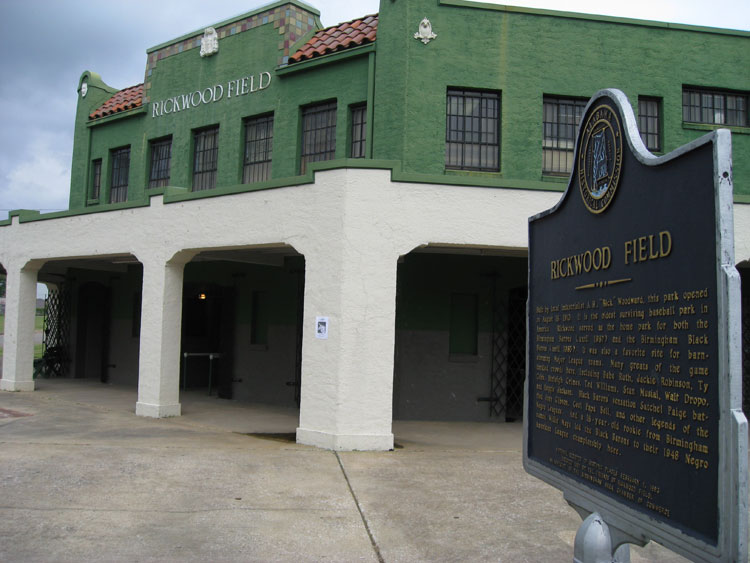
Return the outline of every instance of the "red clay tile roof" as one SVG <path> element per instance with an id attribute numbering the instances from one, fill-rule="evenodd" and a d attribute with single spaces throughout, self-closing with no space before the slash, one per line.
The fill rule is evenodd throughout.
<path id="1" fill-rule="evenodd" d="M 92 113 L 89 116 L 90 119 L 95 119 L 132 109 L 142 106 L 143 92 L 143 84 L 139 84 L 124 89 L 116 93 Z"/>
<path id="2" fill-rule="evenodd" d="M 378 22 L 378 14 L 367 16 L 324 29 L 319 31 L 289 58 L 288 65 L 339 51 L 375 42 Z"/>

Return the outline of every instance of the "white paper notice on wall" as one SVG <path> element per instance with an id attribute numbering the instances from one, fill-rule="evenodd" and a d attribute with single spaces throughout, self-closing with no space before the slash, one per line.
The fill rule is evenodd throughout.
<path id="1" fill-rule="evenodd" d="M 329 318 L 327 317 L 318 316 L 316 318 L 315 335 L 317 339 L 328 339 L 329 323 Z"/>

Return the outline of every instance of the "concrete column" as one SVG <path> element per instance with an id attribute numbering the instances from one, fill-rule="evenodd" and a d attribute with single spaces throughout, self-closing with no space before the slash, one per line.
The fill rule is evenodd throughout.
<path id="1" fill-rule="evenodd" d="M 35 387 L 33 378 L 34 330 L 37 273 L 40 265 L 16 263 L 5 263 L 6 270 L 6 300 L 2 379 L 0 379 L 0 390 L 9 391 L 33 391 Z"/>
<path id="2" fill-rule="evenodd" d="M 139 369 L 138 401 L 136 407 L 136 415 L 159 418 L 180 415 L 179 388 L 181 332 L 182 297 L 184 265 L 193 255 L 180 253 L 168 260 L 163 256 L 150 257 L 143 259 L 143 279 Z"/>
<path id="3" fill-rule="evenodd" d="M 333 450 L 389 450 L 393 448 L 392 411 L 393 368 L 397 256 L 370 246 L 363 255 L 354 238 L 332 253 L 323 251 L 317 256 L 306 255 L 306 268 L 300 425 L 297 431 L 297 442 Z M 316 316 L 328 316 L 330 321 L 328 339 L 316 339 Z"/>

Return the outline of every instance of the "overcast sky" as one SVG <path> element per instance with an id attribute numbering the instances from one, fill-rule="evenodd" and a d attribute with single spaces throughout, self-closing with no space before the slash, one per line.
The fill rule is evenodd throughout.
<path id="1" fill-rule="evenodd" d="M 145 49 L 184 34 L 269 4 L 272 0 L 128 0 L 122 2 L 108 2 L 100 0 L 0 0 L 0 31 L 6 45 L 0 56 L 3 74 L 0 86 L 0 219 L 6 218 L 8 209 L 26 208 L 47 211 L 67 209 L 77 82 L 85 69 L 99 73 L 108 85 L 121 88 L 141 83 L 145 67 Z M 750 30 L 750 0 L 548 0 L 524 0 L 497 2 L 492 3 L 516 5 L 738 29 Z M 379 0 L 315 0 L 308 2 L 320 10 L 324 26 L 378 12 Z M 738 72 L 750 72 L 749 57 L 738 62 Z"/>

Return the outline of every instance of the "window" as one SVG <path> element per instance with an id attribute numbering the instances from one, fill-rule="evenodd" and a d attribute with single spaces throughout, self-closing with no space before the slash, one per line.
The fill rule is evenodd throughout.
<path id="1" fill-rule="evenodd" d="M 273 139 L 273 114 L 249 119 L 245 123 L 245 143 L 243 173 L 242 183 L 260 182 L 271 178 Z"/>
<path id="2" fill-rule="evenodd" d="M 171 148 L 172 138 L 168 138 L 151 142 L 151 163 L 149 177 L 148 188 L 154 188 L 168 186 L 170 178 Z"/>
<path id="3" fill-rule="evenodd" d="M 250 345 L 268 345 L 269 314 L 268 293 L 264 291 L 252 291 L 252 298 L 251 327 Z"/>
<path id="4" fill-rule="evenodd" d="M 193 174 L 193 191 L 212 189 L 216 187 L 218 160 L 218 137 L 219 127 L 215 126 L 194 132 L 194 151 Z"/>
<path id="5" fill-rule="evenodd" d="M 352 106 L 351 111 L 351 135 L 350 158 L 364 158 L 366 146 L 366 105 L 362 105 Z"/>
<path id="6" fill-rule="evenodd" d="M 656 98 L 639 97 L 638 104 L 638 121 L 641 138 L 646 146 L 651 151 L 661 151 L 660 114 L 660 100 Z"/>
<path id="7" fill-rule="evenodd" d="M 478 352 L 478 296 L 475 294 L 451 293 L 449 337 L 449 355 L 465 355 L 476 356 Z"/>
<path id="8" fill-rule="evenodd" d="M 587 102 L 581 99 L 545 96 L 543 102 L 543 163 L 542 170 L 544 174 L 558 175 L 567 175 L 572 171 L 574 156 L 574 150 L 577 131 L 580 122 Z"/>
<path id="9" fill-rule="evenodd" d="M 748 101 L 750 97 L 748 93 L 713 90 L 683 87 L 683 121 L 688 122 L 725 125 L 746 127 L 750 125 L 748 121 Z"/>
<path id="10" fill-rule="evenodd" d="M 446 153 L 445 160 L 447 169 L 453 169 L 483 171 L 499 171 L 499 125 L 500 97 L 498 92 L 489 92 L 454 89 L 449 89 L 447 93 L 446 112 Z"/>
<path id="11" fill-rule="evenodd" d="M 111 165 L 110 203 L 123 202 L 127 201 L 127 194 L 129 178 L 129 171 L 130 149 L 129 147 L 117 149 L 112 151 L 111 156 L 112 167 Z"/>
<path id="12" fill-rule="evenodd" d="M 101 174 L 102 160 L 98 159 L 92 162 L 92 177 L 91 200 L 98 200 L 100 196 L 101 190 Z"/>
<path id="13" fill-rule="evenodd" d="M 300 172 L 305 173 L 308 163 L 335 159 L 336 137 L 336 114 L 337 106 L 335 101 L 307 107 L 302 109 L 302 120 L 301 161 Z"/>

